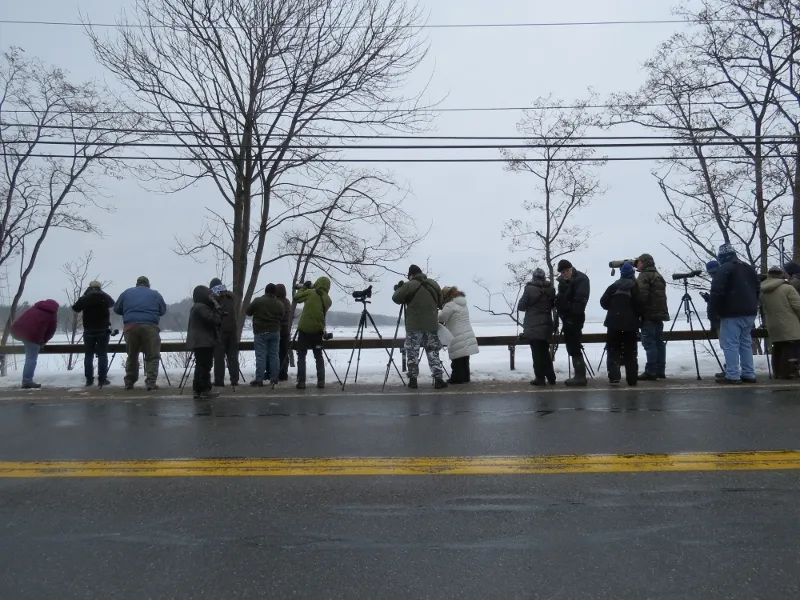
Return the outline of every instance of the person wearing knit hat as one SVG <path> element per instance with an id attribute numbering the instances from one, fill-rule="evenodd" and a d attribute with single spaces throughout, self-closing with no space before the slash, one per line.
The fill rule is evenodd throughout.
<path id="1" fill-rule="evenodd" d="M 530 385 L 538 386 L 555 385 L 556 379 L 550 348 L 551 339 L 557 329 L 553 316 L 556 292 L 552 282 L 548 280 L 544 270 L 537 267 L 532 274 L 532 280 L 527 283 L 517 306 L 517 312 L 524 312 L 522 340 L 528 342 L 531 348 L 534 372 L 534 378 Z"/>
<path id="2" fill-rule="evenodd" d="M 800 292 L 800 264 L 792 261 L 785 264 L 784 267 L 784 272 L 789 276 L 789 282 L 794 288 Z"/>
<path id="3" fill-rule="evenodd" d="M 720 265 L 713 276 L 709 298 L 709 314 L 720 318 L 720 342 L 725 358 L 725 370 L 724 377 L 717 377 L 716 382 L 725 384 L 755 383 L 756 379 L 752 346 L 752 333 L 759 305 L 760 282 L 754 268 L 738 259 L 736 252 L 729 243 L 720 246 L 718 256 Z"/>
<path id="4" fill-rule="evenodd" d="M 768 271 L 767 277 L 761 284 L 760 300 L 763 307 L 765 321 L 773 353 L 772 361 L 775 377 L 779 379 L 793 379 L 797 374 L 800 340 L 800 295 L 794 287 L 785 281 L 785 276 L 783 268 L 779 266 L 771 266 Z"/>
<path id="5" fill-rule="evenodd" d="M 220 278 L 214 277 L 209 284 L 209 288 L 222 309 L 221 314 L 220 334 L 217 344 L 214 349 L 213 364 L 213 387 L 225 387 L 225 373 L 226 361 L 231 384 L 234 388 L 238 384 L 240 372 L 239 359 L 239 336 L 237 312 L 237 297 L 227 289 Z"/>
<path id="6" fill-rule="evenodd" d="M 636 386 L 638 378 L 638 343 L 637 336 L 641 321 L 645 312 L 638 284 L 634 279 L 635 268 L 627 262 L 620 267 L 620 279 L 611 284 L 605 291 L 600 300 L 600 306 L 608 312 L 603 325 L 607 328 L 608 374 L 610 383 L 615 384 L 621 380 L 621 365 L 625 367 L 626 380 L 629 386 Z"/>
<path id="7" fill-rule="evenodd" d="M 145 381 L 148 392 L 158 390 L 157 380 L 160 360 L 160 319 L 167 311 L 166 303 L 158 291 L 151 289 L 149 278 L 142 276 L 137 279 L 136 286 L 125 290 L 119 297 L 114 305 L 114 312 L 123 317 L 124 333 L 128 358 L 126 364 L 125 389 L 132 390 L 139 376 L 139 355 L 145 353 Z"/>
<path id="8" fill-rule="evenodd" d="M 560 275 L 558 279 L 558 292 L 555 303 L 557 313 L 563 324 L 563 339 L 574 368 L 574 376 L 564 382 L 568 386 L 587 386 L 586 367 L 583 356 L 582 337 L 582 331 L 585 321 L 585 313 L 590 294 L 590 280 L 585 274 L 575 269 L 570 261 L 562 258 L 557 267 Z"/>
<path id="9" fill-rule="evenodd" d="M 718 261 L 714 259 L 712 259 L 706 263 L 706 271 L 708 274 L 713 276 L 716 272 L 719 267 L 720 266 Z"/>
<path id="10" fill-rule="evenodd" d="M 87 387 L 94 385 L 94 357 L 97 356 L 98 383 L 100 387 L 111 384 L 107 377 L 109 363 L 108 358 L 108 350 L 111 332 L 110 311 L 115 303 L 114 299 L 102 290 L 102 283 L 93 279 L 85 292 L 72 306 L 72 310 L 82 314 L 84 349 L 84 373 Z"/>
<path id="11" fill-rule="evenodd" d="M 645 381 L 652 381 L 666 378 L 666 342 L 664 338 L 664 325 L 670 318 L 666 281 L 657 269 L 654 257 L 648 253 L 643 253 L 634 262 L 639 274 L 637 282 L 644 310 L 644 316 L 641 323 L 641 341 L 646 356 L 646 360 L 643 372 L 639 375 L 639 379 Z"/>

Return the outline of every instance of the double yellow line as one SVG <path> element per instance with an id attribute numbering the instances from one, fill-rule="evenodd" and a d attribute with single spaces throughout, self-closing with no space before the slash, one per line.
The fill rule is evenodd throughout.
<path id="1" fill-rule="evenodd" d="M 532 456 L 417 457 L 278 458 L 212 459 L 185 459 L 110 461 L 99 460 L 83 461 L 0 462 L 0 478 L 77 478 L 100 477 L 233 477 L 362 476 L 433 475 L 495 475 L 670 472 L 777 470 L 800 470 L 800 451 L 759 451 L 751 452 L 653 454 L 599 454 Z"/>

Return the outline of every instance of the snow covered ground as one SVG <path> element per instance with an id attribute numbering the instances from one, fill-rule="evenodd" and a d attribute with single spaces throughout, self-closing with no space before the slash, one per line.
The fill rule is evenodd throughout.
<path id="1" fill-rule="evenodd" d="M 472 377 L 474 381 L 526 381 L 533 377 L 531 354 L 527 346 L 517 346 L 515 371 L 509 369 L 509 353 L 507 347 L 485 347 L 471 359 Z M 57 355 L 42 355 L 39 359 L 35 380 L 48 387 L 78 388 L 84 386 L 83 357 L 79 356 L 73 371 L 66 370 L 67 356 Z M 670 342 L 667 347 L 667 373 L 670 378 L 693 380 L 696 376 L 691 342 Z M 386 372 L 388 356 L 385 350 L 363 350 L 358 368 L 358 383 L 382 383 Z M 480 336 L 517 335 L 517 328 L 509 323 L 474 323 L 476 334 Z M 19 387 L 24 356 L 9 356 L 8 376 L 0 379 L 0 388 Z M 720 370 L 706 343 L 697 343 L 700 372 L 703 377 L 711 376 Z M 172 382 L 175 386 L 183 373 L 184 355 L 172 353 L 161 355 Z M 597 368 L 604 348 L 599 344 L 586 344 L 586 353 L 598 377 L 606 378 L 605 364 Z M 352 351 L 328 351 L 332 365 L 343 379 Z M 122 385 L 124 357 L 119 355 L 114 360 L 109 376 L 113 385 Z M 566 352 L 560 348 L 556 357 L 556 370 L 559 381 L 567 378 L 568 366 Z M 254 356 L 252 352 L 243 352 L 240 357 L 242 369 L 247 380 L 252 378 L 254 371 Z M 355 337 L 355 328 L 336 328 L 331 330 L 337 340 Z M 762 377 L 767 376 L 766 357 L 756 356 L 756 369 Z M 182 340 L 184 334 L 172 332 L 162 332 L 162 340 Z M 585 332 L 603 332 L 602 323 L 593 322 L 586 325 Z M 347 382 L 352 384 L 358 357 L 354 355 Z M 389 375 L 389 385 L 400 385 L 399 378 L 393 367 Z M 424 356 L 420 367 L 422 378 L 429 372 Z M 393 328 L 385 328 L 381 332 L 385 338 L 394 334 Z M 644 350 L 640 347 L 639 358 L 641 368 L 644 364 Z M 395 363 L 401 368 L 400 352 L 395 351 Z M 441 355 L 448 369 L 447 353 L 445 349 Z M 66 340 L 57 336 L 52 343 L 65 343 Z M 367 331 L 364 337 L 377 337 L 373 331 Z M 328 380 L 336 381 L 328 366 Z M 163 371 L 160 375 L 160 383 L 167 384 Z M 721 352 L 715 342 L 717 352 L 722 360 Z M 294 369 L 290 369 L 290 378 L 293 378 Z M 313 365 L 309 366 L 313 378 Z M 678 323 L 677 329 L 686 324 Z M 139 379 L 143 384 L 143 373 Z"/>

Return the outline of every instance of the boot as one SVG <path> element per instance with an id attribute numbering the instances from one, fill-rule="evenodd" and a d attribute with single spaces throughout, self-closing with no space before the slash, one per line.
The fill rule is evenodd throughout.
<path id="1" fill-rule="evenodd" d="M 411 389 L 417 389 L 418 387 L 417 377 L 409 377 L 408 386 Z"/>
<path id="2" fill-rule="evenodd" d="M 437 389 L 443 389 L 448 387 L 448 385 L 443 379 L 441 376 L 435 378 L 434 383 L 434 388 Z"/>
<path id="3" fill-rule="evenodd" d="M 544 379 L 536 378 L 535 379 L 530 381 L 531 386 L 546 386 L 546 382 Z"/>
<path id="4" fill-rule="evenodd" d="M 151 384 L 146 384 L 146 390 L 149 391 L 157 391 L 159 390 L 159 386 L 157 384 L 153 383 Z"/>
<path id="5" fill-rule="evenodd" d="M 92 377 L 88 378 L 86 378 L 86 387 L 92 387 L 94 384 L 94 378 Z"/>
<path id="6" fill-rule="evenodd" d="M 574 371 L 574 376 L 571 378 L 565 381 L 565 385 L 571 387 L 583 387 L 587 386 L 586 371 L 586 366 L 582 357 L 583 356 L 574 356 L 572 360 Z"/>
<path id="7" fill-rule="evenodd" d="M 638 380 L 645 381 L 655 381 L 659 378 L 656 374 L 650 373 L 646 372 L 644 372 L 638 375 Z"/>
<path id="8" fill-rule="evenodd" d="M 316 387 L 319 389 L 324 389 L 325 387 L 325 380 L 323 379 L 318 379 Z"/>
<path id="9" fill-rule="evenodd" d="M 303 390 L 307 389 L 306 388 L 306 384 L 305 381 L 298 381 L 296 385 L 296 389 Z"/>
<path id="10" fill-rule="evenodd" d="M 32 382 L 23 383 L 21 387 L 23 388 L 21 389 L 38 389 L 42 387 L 41 384 L 31 381 Z"/>
<path id="11" fill-rule="evenodd" d="M 111 381 L 106 377 L 99 379 L 98 384 L 101 387 L 103 387 L 111 385 Z"/>

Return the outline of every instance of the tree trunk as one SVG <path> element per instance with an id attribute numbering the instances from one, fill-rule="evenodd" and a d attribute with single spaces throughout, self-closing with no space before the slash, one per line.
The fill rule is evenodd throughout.
<path id="1" fill-rule="evenodd" d="M 793 236 L 792 259 L 795 263 L 800 263 L 800 132 L 795 133 L 795 165 L 793 181 Z"/>
<path id="2" fill-rule="evenodd" d="M 762 273 L 766 273 L 768 269 L 768 253 L 769 237 L 767 232 L 765 208 L 764 203 L 763 176 L 763 144 L 761 136 L 761 129 L 759 125 L 756 129 L 754 167 L 755 165 L 755 190 L 757 206 L 757 214 L 759 237 L 760 265 Z"/>

